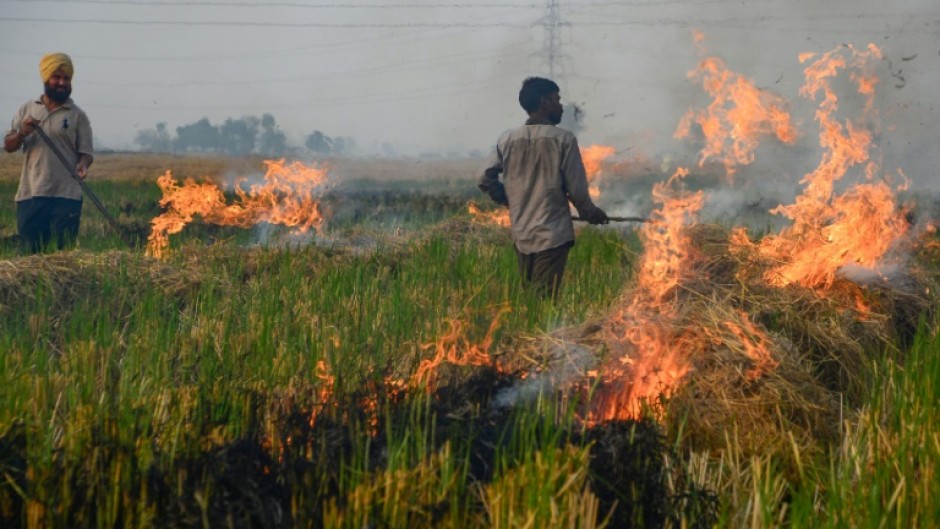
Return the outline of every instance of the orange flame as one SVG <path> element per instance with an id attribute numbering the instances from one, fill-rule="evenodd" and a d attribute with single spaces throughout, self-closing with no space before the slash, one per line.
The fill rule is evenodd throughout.
<path id="1" fill-rule="evenodd" d="M 757 87 L 752 80 L 729 70 L 719 58 L 704 58 L 696 68 L 687 75 L 691 78 L 700 80 L 705 91 L 713 97 L 712 103 L 704 110 L 691 110 L 682 117 L 673 137 L 679 139 L 690 136 L 693 123 L 699 125 L 706 144 L 700 152 L 699 167 L 712 160 L 723 163 L 729 182 L 733 179 L 737 166 L 750 164 L 754 159 L 754 152 L 763 136 L 772 135 L 785 144 L 793 144 L 797 137 L 797 132 L 786 109 L 786 102 L 782 97 Z M 701 41 L 700 35 L 696 34 L 697 46 Z"/>
<path id="2" fill-rule="evenodd" d="M 601 170 L 602 163 L 617 151 L 612 147 L 603 145 L 592 145 L 580 148 L 580 153 L 582 158 L 589 186 L 589 193 L 591 197 L 596 199 L 600 194 L 600 190 L 597 183 Z"/>
<path id="3" fill-rule="evenodd" d="M 725 326 L 733 333 L 744 348 L 744 353 L 755 365 L 744 374 L 748 380 L 754 380 L 760 377 L 763 373 L 774 370 L 779 363 L 772 358 L 768 345 L 770 340 L 764 332 L 751 322 L 749 316 L 743 311 L 739 311 L 740 323 L 729 321 L 724 322 Z"/>
<path id="4" fill-rule="evenodd" d="M 674 190 L 675 184 L 689 172 L 681 167 L 670 179 L 653 187 L 653 200 L 661 206 L 651 214 L 652 222 L 643 226 L 640 232 L 644 247 L 637 276 L 637 287 L 630 303 L 612 319 L 611 330 L 617 343 L 632 347 L 604 368 L 601 387 L 593 403 L 591 420 L 606 420 L 636 418 L 645 404 L 657 411 L 656 398 L 673 392 L 691 368 L 687 356 L 696 338 L 693 334 L 676 328 L 674 324 L 675 306 L 669 299 L 683 278 L 687 276 L 694 259 L 691 242 L 686 230 L 688 225 L 696 222 L 696 216 L 705 201 L 703 192 L 681 193 Z"/>
<path id="5" fill-rule="evenodd" d="M 405 394 L 407 387 L 403 381 L 385 376 L 382 383 L 372 382 L 368 383 L 366 395 L 359 400 L 360 407 L 366 416 L 369 432 L 372 437 L 379 436 L 380 417 L 381 409 L 379 405 L 380 401 L 386 398 L 395 401 L 399 399 Z"/>
<path id="6" fill-rule="evenodd" d="M 471 200 L 467 204 L 469 214 L 475 219 L 485 224 L 495 224 L 502 227 L 511 227 L 511 221 L 508 208 L 501 207 L 488 211 L 483 211 L 475 202 Z"/>
<path id="7" fill-rule="evenodd" d="M 481 344 L 469 342 L 465 335 L 465 321 L 458 319 L 448 319 L 449 330 L 435 343 L 423 345 L 423 349 L 434 349 L 434 356 L 429 359 L 422 359 L 412 378 L 412 385 L 417 386 L 426 385 L 429 392 L 433 390 L 432 384 L 435 372 L 439 366 L 445 362 L 455 365 L 470 366 L 494 366 L 494 360 L 490 354 L 496 331 L 499 327 L 501 318 L 512 309 L 507 306 L 502 306 L 491 322 L 488 330 Z"/>
<path id="8" fill-rule="evenodd" d="M 859 185 L 832 200 L 825 208 L 811 207 L 819 213 L 819 219 L 809 223 L 804 217 L 796 217 L 793 225 L 781 232 L 780 236 L 769 236 L 760 241 L 760 253 L 784 263 L 766 272 L 764 279 L 777 286 L 796 284 L 808 287 L 829 288 L 841 267 L 853 264 L 868 268 L 875 268 L 901 235 L 907 231 L 907 225 L 896 206 L 893 193 L 885 183 Z"/>
<path id="9" fill-rule="evenodd" d="M 317 419 L 322 412 L 331 401 L 334 393 L 335 379 L 324 360 L 319 360 L 316 365 L 316 369 L 315 376 L 320 383 L 318 394 L 318 401 L 309 419 L 309 427 L 314 427 Z"/>
<path id="10" fill-rule="evenodd" d="M 240 179 L 235 185 L 236 203 L 227 205 L 225 195 L 217 185 L 210 183 L 198 183 L 188 177 L 181 187 L 168 171 L 156 181 L 163 193 L 160 205 L 168 210 L 151 221 L 152 230 L 148 240 L 147 254 L 158 258 L 162 257 L 169 242 L 169 235 L 178 233 L 198 215 L 206 222 L 219 225 L 247 228 L 262 222 L 293 227 L 296 232 L 303 233 L 312 228 L 319 231 L 324 221 L 319 206 L 319 195 L 326 181 L 327 175 L 325 169 L 296 162 L 285 165 L 284 160 L 264 162 L 267 168 L 263 184 L 252 184 L 246 192 L 241 186 L 247 179 Z"/>
<path id="11" fill-rule="evenodd" d="M 838 98 L 830 83 L 843 69 L 852 68 L 850 78 L 858 83 L 858 92 L 866 97 L 866 116 L 872 112 L 876 77 L 870 71 L 870 61 L 881 57 L 878 48 L 871 44 L 864 52 L 850 46 L 842 47 L 824 54 L 805 69 L 807 80 L 800 93 L 810 99 L 822 92 L 822 97 L 816 117 L 820 124 L 820 144 L 824 151 L 820 166 L 803 178 L 804 190 L 792 205 L 781 205 L 770 212 L 787 216 L 794 223 L 779 234 L 765 237 L 758 243 L 759 253 L 765 258 L 781 264 L 766 272 L 765 279 L 776 286 L 796 284 L 808 287 L 826 288 L 832 284 L 840 268 L 853 264 L 871 268 L 877 266 L 900 237 L 906 233 L 907 225 L 897 207 L 894 192 L 883 182 L 857 185 L 838 196 L 833 196 L 835 183 L 852 167 L 863 166 L 865 178 L 871 179 L 878 166 L 870 160 L 869 152 L 872 142 L 872 133 L 860 122 L 847 121 L 843 124 L 834 115 L 837 109 Z"/>
<path id="12" fill-rule="evenodd" d="M 623 337 L 633 345 L 635 350 L 632 354 L 622 355 L 604 368 L 601 385 L 593 401 L 588 421 L 602 421 L 634 419 L 640 417 L 645 406 L 658 415 L 664 412 L 657 398 L 671 396 L 691 369 L 691 365 L 687 357 L 688 351 L 695 349 L 692 342 L 696 339 L 690 334 L 681 332 L 667 319 L 663 320 L 652 314 L 641 312 L 643 308 L 631 306 L 623 316 L 622 323 L 628 328 Z"/>
<path id="13" fill-rule="evenodd" d="M 692 245 L 687 233 L 687 225 L 695 223 L 697 213 L 704 205 L 704 191 L 687 194 L 678 194 L 672 189 L 678 181 L 688 175 L 688 169 L 680 168 L 664 183 L 658 183 L 653 186 L 652 193 L 654 202 L 662 205 L 658 209 L 653 211 L 650 216 L 651 222 L 643 224 L 640 230 L 640 237 L 644 244 L 644 252 L 641 257 L 638 278 L 639 285 L 650 295 L 652 304 L 665 301 L 666 295 L 674 289 L 688 272 L 691 262 Z"/>
<path id="14" fill-rule="evenodd" d="M 863 318 L 868 316 L 871 311 L 871 305 L 867 302 L 865 300 L 861 292 L 856 290 L 855 294 L 856 310 Z"/>

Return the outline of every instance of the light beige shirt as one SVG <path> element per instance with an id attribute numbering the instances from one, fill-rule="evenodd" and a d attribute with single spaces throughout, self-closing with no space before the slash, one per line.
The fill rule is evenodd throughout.
<path id="1" fill-rule="evenodd" d="M 62 105 L 49 113 L 41 100 L 30 101 L 21 106 L 12 120 L 11 131 L 18 130 L 24 119 L 28 116 L 40 121 L 39 125 L 68 160 L 72 168 L 76 167 L 80 154 L 93 155 L 92 131 L 88 117 L 70 98 Z M 25 160 L 15 201 L 20 201 L 36 197 L 58 197 L 79 200 L 82 196 L 81 186 L 70 174 L 69 170 L 37 134 L 33 133 L 24 140 L 22 148 L 25 154 Z"/>
<path id="2" fill-rule="evenodd" d="M 589 196 L 587 179 L 576 137 L 571 132 L 546 123 L 533 123 L 516 128 L 502 134 L 479 179 L 479 187 L 499 203 L 508 200 L 513 240 L 519 251 L 528 254 L 552 249 L 575 240 L 569 205 L 569 200 L 575 206 L 581 216 L 587 216 L 596 207 Z M 503 173 L 503 183 L 499 182 L 499 173 Z"/>

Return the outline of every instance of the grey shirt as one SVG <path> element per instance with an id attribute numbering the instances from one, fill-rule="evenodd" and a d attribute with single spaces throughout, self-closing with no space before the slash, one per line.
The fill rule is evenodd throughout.
<path id="1" fill-rule="evenodd" d="M 551 249 L 574 241 L 574 233 L 569 206 L 569 201 L 575 206 L 582 217 L 588 217 L 596 207 L 590 198 L 586 176 L 577 140 L 574 134 L 545 122 L 527 122 L 527 124 L 503 133 L 488 160 L 479 179 L 479 187 L 496 201 L 509 206 L 513 240 L 519 251 L 528 254 Z M 502 172 L 503 182 L 498 181 Z"/>
<path id="2" fill-rule="evenodd" d="M 11 124 L 11 131 L 18 130 L 27 115 L 41 122 L 40 126 L 71 164 L 72 169 L 76 166 L 81 154 L 94 155 L 92 133 L 88 116 L 69 98 L 64 104 L 49 112 L 41 100 L 31 100 L 22 105 L 16 113 Z M 22 148 L 26 156 L 21 175 L 19 186 L 15 198 L 16 202 L 36 197 L 59 197 L 80 200 L 82 196 L 81 186 L 71 175 L 69 170 L 35 132 L 25 138 Z"/>

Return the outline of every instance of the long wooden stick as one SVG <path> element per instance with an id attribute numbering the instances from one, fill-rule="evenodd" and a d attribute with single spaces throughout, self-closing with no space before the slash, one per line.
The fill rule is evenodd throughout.
<path id="1" fill-rule="evenodd" d="M 78 182 L 82 190 L 85 194 L 102 214 L 114 230 L 118 234 L 128 247 L 133 248 L 134 244 L 117 222 L 108 212 L 98 198 L 84 181 L 78 174 L 76 169 L 56 146 L 41 127 L 37 125 L 34 130 L 59 159 L 68 170 L 70 175 Z"/>

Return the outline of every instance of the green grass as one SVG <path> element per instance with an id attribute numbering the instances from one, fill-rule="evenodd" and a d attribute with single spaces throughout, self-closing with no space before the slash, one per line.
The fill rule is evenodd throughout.
<path id="1" fill-rule="evenodd" d="M 719 527 L 806 527 L 833 528 L 934 527 L 940 515 L 935 499 L 940 486 L 940 426 L 938 420 L 940 364 L 940 336 L 925 325 L 918 334 L 902 365 L 892 360 L 878 361 L 870 367 L 876 379 L 860 410 L 847 409 L 840 443 L 821 453 L 805 454 L 791 437 L 789 453 L 774 453 L 745 457 L 732 436 L 719 459 L 703 454 L 690 454 L 683 463 L 692 479 L 706 488 L 719 492 Z"/>
<path id="2" fill-rule="evenodd" d="M 418 389 L 396 394 L 390 380 L 407 380 L 420 360 L 461 321 L 456 338 L 463 344 L 481 344 L 496 317 L 495 348 L 511 348 L 516 339 L 603 316 L 630 281 L 640 244 L 632 231 L 584 228 L 571 253 L 560 300 L 540 300 L 519 283 L 513 249 L 498 230 L 465 233 L 436 229 L 436 223 L 464 215 L 464 196 L 393 190 L 353 197 L 355 208 L 338 218 L 329 235 L 337 242 L 372 234 L 377 250 L 325 243 L 289 248 L 261 245 L 252 231 L 194 225 L 171 237 L 171 255 L 162 265 L 145 257 L 141 248 L 129 251 L 87 202 L 77 254 L 67 270 L 52 269 L 54 255 L 18 277 L 14 298 L 0 300 L 0 519 L 9 527 L 202 527 L 206 526 L 385 527 L 602 527 L 610 512 L 591 486 L 592 444 L 585 441 L 570 404 L 551 393 L 512 409 L 498 411 L 459 382 L 447 403 Z M 928 527 L 940 517 L 934 498 L 938 495 L 940 339 L 925 325 L 902 365 L 882 360 L 869 367 L 879 381 L 858 412 L 850 414 L 842 444 L 821 455 L 789 454 L 750 460 L 737 459 L 732 439 L 722 461 L 676 447 L 669 464 L 699 486 L 719 492 L 719 527 Z M 93 188 L 124 225 L 143 227 L 159 212 L 157 187 L 142 181 L 98 181 Z M 13 208 L 0 207 L 0 236 L 13 234 Z M 15 246 L 0 243 L 0 258 L 20 262 Z M 799 475 L 785 471 L 780 459 L 800 461 Z M 490 374 L 478 385 L 507 383 L 504 375 Z M 16 185 L 0 179 L 0 194 L 12 195 Z M 406 232 L 398 240 L 389 234 L 400 227 Z"/>
<path id="3" fill-rule="evenodd" d="M 5 520 L 31 526 L 146 526 L 160 515 L 166 524 L 194 525 L 240 513 L 218 511 L 226 478 L 227 452 L 244 440 L 265 448 L 272 468 L 279 457 L 313 466 L 302 471 L 277 470 L 282 479 L 323 483 L 307 488 L 295 484 L 285 515 L 302 526 L 333 519 L 340 526 L 361 527 L 361 521 L 381 519 L 383 526 L 404 527 L 431 515 L 406 512 L 403 494 L 412 492 L 446 512 L 433 514 L 434 521 L 463 527 L 482 516 L 478 491 L 468 491 L 469 445 L 459 439 L 441 445 L 426 397 L 416 396 L 404 421 L 379 400 L 378 420 L 384 424 L 383 457 L 370 456 L 371 417 L 329 416 L 346 412 L 319 403 L 318 363 L 324 362 L 335 381 L 331 398 L 336 403 L 356 403 L 402 366 L 415 363 L 447 331 L 452 318 L 467 322 L 460 339 L 477 344 L 503 307 L 510 307 L 496 333 L 497 340 L 578 322 L 607 308 L 631 273 L 622 238 L 612 231 L 585 230 L 572 254 L 563 298 L 556 303 L 540 300 L 519 284 L 512 248 L 501 241 L 456 240 L 446 233 L 415 238 L 415 242 L 363 254 L 313 245 L 288 250 L 255 246 L 239 249 L 237 238 L 205 247 L 199 226 L 176 237 L 177 251 L 166 264 L 191 283 L 185 288 L 166 288 L 140 250 L 125 255 L 116 266 L 93 257 L 122 247 L 118 239 L 99 235 L 100 224 L 87 211 L 78 246 L 88 257 L 72 279 L 61 284 L 33 276 L 14 309 L 10 306 L 0 321 L 3 353 L 0 368 L 0 431 L 8 449 L 0 513 Z M 328 450 L 336 459 L 319 459 L 317 452 L 328 439 L 307 433 L 303 446 L 291 445 L 292 419 L 319 409 L 343 428 L 346 443 Z M 143 202 L 138 211 L 151 211 L 152 193 L 134 184 L 97 185 L 103 200 Z M 437 483 L 430 491 L 375 488 L 391 474 L 394 482 Z M 512 461 L 530 460 L 541 447 L 517 442 Z M 259 513 L 242 512 L 243 523 L 260 524 Z M 371 500 L 359 508 L 349 502 L 361 496 Z M 556 436 L 568 428 L 561 423 L 551 428 Z M 16 249 L 7 247 L 3 254 L 14 258 Z"/>
<path id="4" fill-rule="evenodd" d="M 936 500 L 940 487 L 940 362 L 940 336 L 921 331 L 903 365 L 891 362 L 878 369 L 879 379 L 876 389 L 837 449 L 816 484 L 809 481 L 796 490 L 792 508 L 794 526 L 833 527 L 932 527 L 940 520 L 940 508 Z"/>

